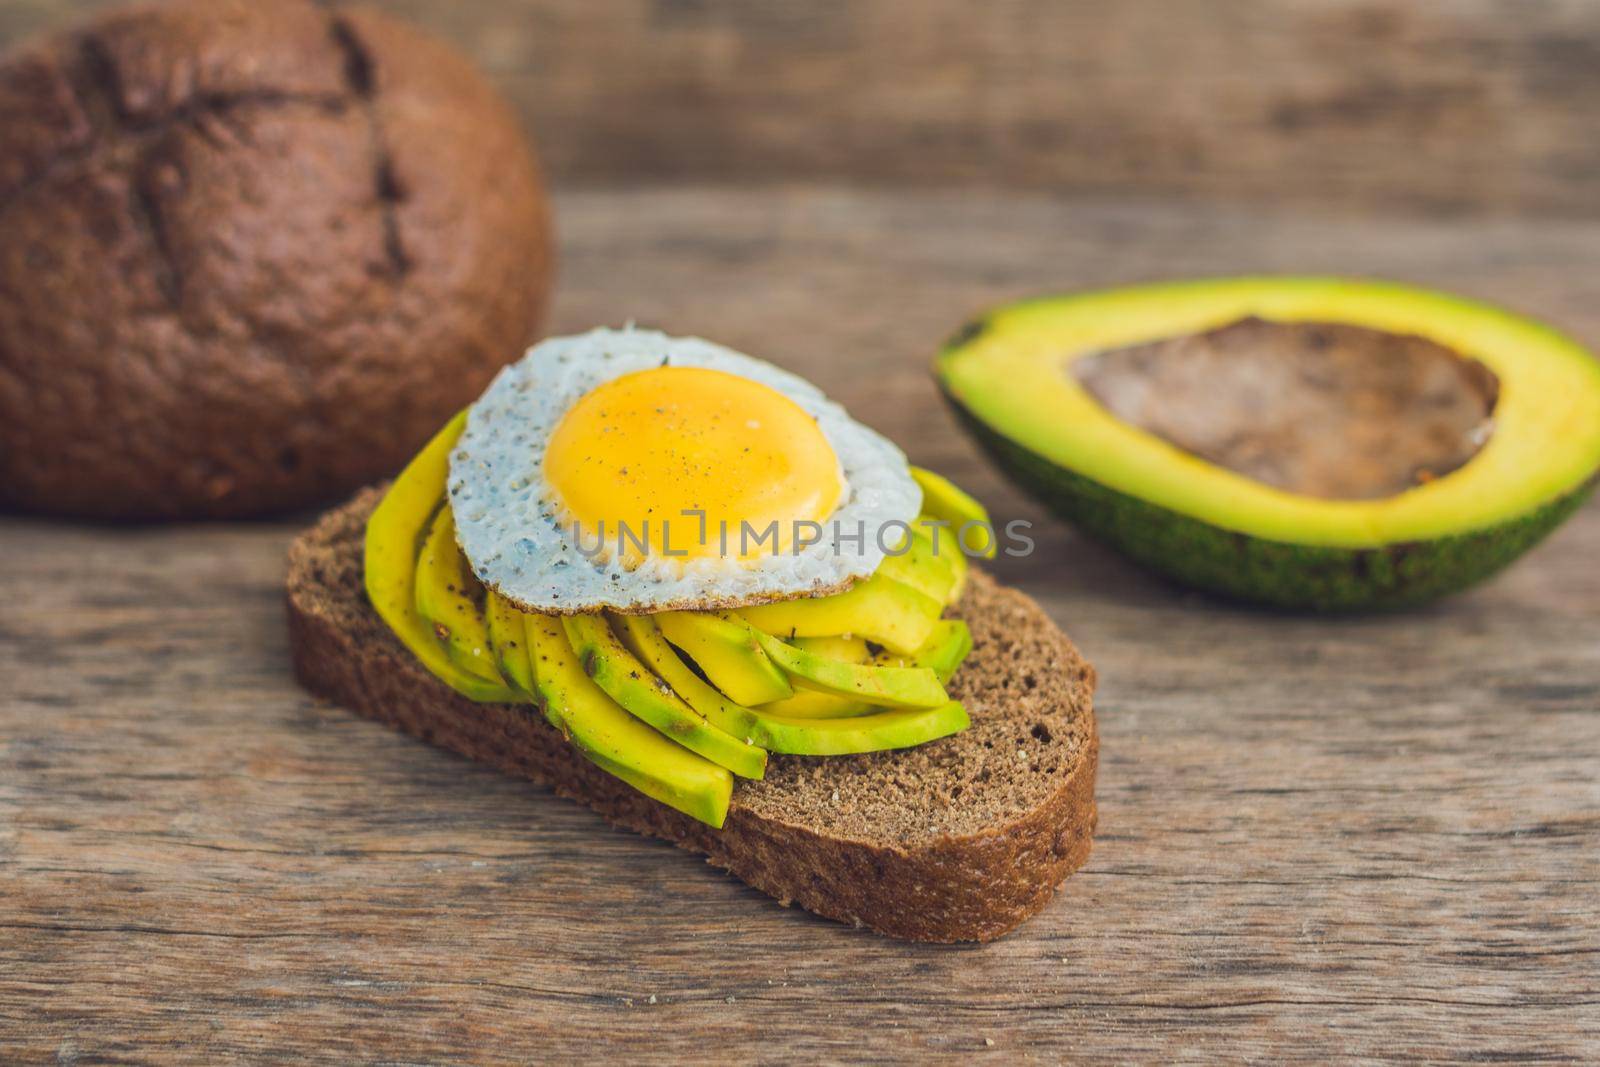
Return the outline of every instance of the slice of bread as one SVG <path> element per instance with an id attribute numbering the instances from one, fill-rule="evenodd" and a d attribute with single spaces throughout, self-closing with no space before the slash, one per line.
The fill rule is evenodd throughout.
<path id="1" fill-rule="evenodd" d="M 830 758 L 773 755 L 764 781 L 737 781 L 725 827 L 718 832 L 648 798 L 588 762 L 530 705 L 477 705 L 459 696 L 421 668 L 371 609 L 362 586 L 364 522 L 382 494 L 373 488 L 328 515 L 293 545 L 289 557 L 288 610 L 295 669 L 304 686 L 324 697 L 446 749 L 536 781 L 591 807 L 612 822 L 696 852 L 781 901 L 899 938 L 930 941 L 991 940 L 1044 907 L 1062 880 L 1086 860 L 1096 819 L 1094 795 L 1098 743 L 1092 707 L 1093 669 L 1033 601 L 976 571 L 957 609 L 973 631 L 974 650 L 953 679 L 949 691 L 969 709 L 973 726 L 963 733 L 909 750 Z"/>

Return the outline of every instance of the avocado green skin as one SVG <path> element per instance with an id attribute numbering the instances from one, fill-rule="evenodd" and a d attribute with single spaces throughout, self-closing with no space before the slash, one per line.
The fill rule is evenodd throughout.
<path id="1" fill-rule="evenodd" d="M 1182 584 L 1245 601 L 1293 609 L 1348 611 L 1401 608 L 1418 605 L 1461 590 L 1501 570 L 1553 531 L 1585 502 L 1596 486 L 1596 478 L 1538 508 L 1492 526 L 1423 542 L 1404 542 L 1369 548 L 1343 548 L 1278 542 L 1223 529 L 1109 488 L 1050 461 L 986 425 L 943 388 L 942 392 L 963 425 L 1015 483 L 1090 536 L 1135 561 Z"/>

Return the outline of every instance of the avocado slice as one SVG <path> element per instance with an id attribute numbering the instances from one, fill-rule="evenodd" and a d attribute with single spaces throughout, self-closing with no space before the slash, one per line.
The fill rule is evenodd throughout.
<path id="1" fill-rule="evenodd" d="M 545 715 L 590 761 L 644 793 L 714 828 L 723 827 L 734 783 L 729 771 L 679 745 L 626 712 L 585 674 L 560 619 L 531 613 L 523 618 L 536 689 Z"/>
<path id="2" fill-rule="evenodd" d="M 843 635 L 858 636 L 902 654 L 913 654 L 926 640 L 943 609 L 943 603 L 886 576 L 877 574 L 843 592 L 828 597 L 795 599 L 739 609 L 738 615 L 757 629 L 781 639 Z"/>
<path id="3" fill-rule="evenodd" d="M 872 658 L 873 652 L 865 638 L 843 635 L 822 636 L 797 638 L 790 639 L 789 643 L 812 654 L 853 664 L 865 664 Z"/>
<path id="4" fill-rule="evenodd" d="M 422 543 L 444 501 L 449 456 L 465 424 L 465 411 L 449 421 L 408 465 L 390 487 L 368 521 L 364 544 L 364 582 L 368 597 L 380 617 L 427 670 L 465 697 L 478 702 L 516 702 L 519 695 L 497 678 L 492 680 L 460 668 L 442 647 L 433 628 L 416 611 L 416 567 Z"/>
<path id="5" fill-rule="evenodd" d="M 792 696 L 762 705 L 757 710 L 765 714 L 796 720 L 822 720 L 860 716 L 870 711 L 872 707 L 860 699 L 798 686 Z"/>
<path id="6" fill-rule="evenodd" d="M 625 710 L 679 744 L 742 777 L 757 779 L 763 777 L 768 754 L 762 749 L 715 726 L 658 679 L 620 642 L 601 614 L 564 616 L 562 623 L 584 673 Z"/>
<path id="7" fill-rule="evenodd" d="M 495 664 L 501 676 L 521 692 L 531 696 L 535 691 L 522 612 L 512 606 L 491 589 L 486 595 L 485 612 L 489 640 Z"/>
<path id="8" fill-rule="evenodd" d="M 1177 581 L 1226 595 L 1294 608 L 1353 609 L 1411 605 L 1462 589 L 1507 565 L 1573 513 L 1593 489 L 1600 468 L 1600 363 L 1574 341 L 1539 323 L 1463 298 L 1392 283 L 1334 278 L 1238 278 L 1162 284 L 1033 300 L 997 309 L 962 330 L 937 357 L 936 377 L 958 415 L 1013 479 L 1088 533 Z"/>
<path id="9" fill-rule="evenodd" d="M 622 642 L 665 683 L 697 711 L 724 730 L 773 752 L 798 755 L 842 755 L 909 747 L 962 730 L 969 724 L 964 708 L 952 701 L 931 709 L 896 710 L 842 720 L 791 718 L 737 705 L 703 680 L 680 658 L 649 616 L 614 616 L 611 621 Z"/>
<path id="10" fill-rule="evenodd" d="M 894 707 L 936 707 L 950 700 L 943 686 L 931 670 L 925 668 L 852 664 L 816 655 L 756 630 L 763 649 L 771 660 L 791 675 L 797 685 L 859 700 L 871 705 Z"/>
<path id="11" fill-rule="evenodd" d="M 612 615 L 609 620 L 614 633 L 632 655 L 652 672 L 664 686 L 675 693 L 713 725 L 734 737 L 771 748 L 756 737 L 760 715 L 731 701 L 698 675 L 675 651 L 650 615 Z"/>
<path id="12" fill-rule="evenodd" d="M 793 692 L 786 675 L 771 663 L 747 627 L 730 623 L 714 614 L 699 612 L 666 612 L 653 616 L 666 639 L 692 659 L 713 685 L 737 703 L 749 706 L 785 698 Z"/>
<path id="13" fill-rule="evenodd" d="M 994 559 L 997 553 L 997 539 L 988 512 L 977 500 L 943 476 L 931 471 L 913 466 L 909 471 L 923 492 L 922 512 L 924 516 L 949 525 L 955 536 L 983 558 Z M 969 525 L 982 526 L 984 532 L 972 531 L 966 532 Z"/>
<path id="14" fill-rule="evenodd" d="M 452 512 L 447 503 L 435 514 L 417 559 L 415 589 L 417 613 L 430 624 L 450 659 L 463 669 L 492 682 L 504 682 L 494 664 L 484 614 L 484 589 L 470 570 L 456 542 Z"/>
<path id="15" fill-rule="evenodd" d="M 903 551 L 885 556 L 876 572 L 910 587 L 943 604 L 950 602 L 958 581 L 955 563 L 950 553 L 942 553 L 926 531 L 913 531 Z M 954 534 L 950 534 L 952 547 Z"/>
<path id="16" fill-rule="evenodd" d="M 932 670 L 942 684 L 947 684 L 972 648 L 972 638 L 966 623 L 958 619 L 947 619 L 936 622 L 927 642 L 911 656 L 902 656 L 883 648 L 872 654 L 860 639 L 825 638 L 798 638 L 789 642 L 804 650 L 851 663 L 898 667 L 922 667 Z M 822 719 L 856 716 L 868 710 L 868 705 L 859 699 L 806 688 L 798 688 L 792 697 L 765 705 L 759 709 L 763 713 L 790 718 Z"/>
<path id="17" fill-rule="evenodd" d="M 926 531 L 936 557 L 949 561 L 953 572 L 953 581 L 945 603 L 956 603 L 964 592 L 970 567 L 969 560 L 958 544 L 956 529 L 948 524 L 948 520 L 937 520 L 925 514 L 918 518 L 917 528 Z"/>
<path id="18" fill-rule="evenodd" d="M 900 708 L 841 718 L 807 719 L 768 715 L 769 729 L 784 728 L 789 748 L 773 750 L 802 755 L 822 756 L 843 755 L 906 748 L 960 732 L 970 726 L 970 719 L 963 705 L 954 700 L 932 708 Z"/>
<path id="19" fill-rule="evenodd" d="M 973 648 L 973 643 L 969 627 L 964 620 L 956 619 L 942 619 L 936 623 L 927 642 L 910 657 L 899 656 L 884 650 L 873 657 L 872 662 L 886 666 L 917 667 L 932 670 L 941 683 L 947 683 Z"/>
<path id="20" fill-rule="evenodd" d="M 791 696 L 764 704 L 759 709 L 762 713 L 792 719 L 828 719 L 863 715 L 872 710 L 871 706 L 857 698 L 797 685 Z M 864 638 L 840 635 L 792 638 L 789 643 L 815 655 L 851 664 L 867 664 L 872 658 L 872 652 Z"/>

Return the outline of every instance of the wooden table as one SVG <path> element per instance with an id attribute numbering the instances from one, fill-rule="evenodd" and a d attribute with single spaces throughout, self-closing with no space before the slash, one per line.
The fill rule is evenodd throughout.
<path id="1" fill-rule="evenodd" d="M 124 530 L 10 518 L 0 532 L 0 1061 L 330 1057 L 393 1060 L 992 1058 L 1324 1060 L 1333 1055 L 1600 1059 L 1600 508 L 1592 507 L 1490 586 L 1429 610 L 1377 618 L 1325 619 L 1253 612 L 1173 589 L 1085 542 L 1000 483 L 937 403 L 927 366 L 940 337 L 984 304 L 1036 291 L 1201 273 L 1308 270 L 1387 274 L 1505 301 L 1600 344 L 1600 222 L 1395 221 L 1042 196 L 690 188 L 653 192 L 574 192 L 561 197 L 564 264 L 554 330 L 633 320 L 713 337 L 797 369 L 1008 517 L 1036 520 L 1037 555 L 999 568 L 1044 603 L 1101 670 L 1101 828 L 1092 858 L 1044 912 L 998 944 L 958 948 L 902 945 L 789 910 L 670 847 L 612 830 L 586 811 L 310 699 L 289 678 L 280 585 L 287 542 L 305 522 Z"/>

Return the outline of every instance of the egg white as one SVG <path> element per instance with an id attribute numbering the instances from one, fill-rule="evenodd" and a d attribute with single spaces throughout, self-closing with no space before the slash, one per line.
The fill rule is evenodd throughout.
<path id="1" fill-rule="evenodd" d="M 772 365 L 699 338 L 672 338 L 656 331 L 627 328 L 545 340 L 499 374 L 469 412 L 466 428 L 450 459 L 449 495 L 460 545 L 474 573 L 488 587 L 525 611 L 566 614 L 607 609 L 636 613 L 703 608 L 725 608 L 836 591 L 875 572 L 885 551 L 918 516 L 922 498 L 903 453 L 892 442 L 857 422 L 810 383 Z M 763 549 L 756 559 L 649 557 L 632 570 L 585 555 L 574 541 L 572 525 L 562 520 L 544 470 L 545 446 L 564 414 L 585 394 L 612 378 L 665 364 L 710 368 L 744 377 L 775 389 L 813 416 L 839 459 L 847 487 L 841 503 L 823 524 L 824 540 L 800 550 L 775 554 Z M 694 519 L 684 519 L 691 539 L 699 533 Z"/>

